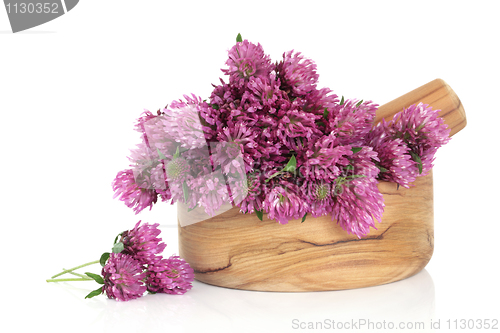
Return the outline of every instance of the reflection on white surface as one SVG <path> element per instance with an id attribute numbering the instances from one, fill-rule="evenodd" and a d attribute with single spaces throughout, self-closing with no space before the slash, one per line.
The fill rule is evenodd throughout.
<path id="1" fill-rule="evenodd" d="M 58 289 L 59 299 L 64 298 L 66 302 L 70 299 L 79 304 L 69 305 L 83 314 L 90 325 L 103 331 L 116 330 L 123 332 L 166 332 L 165 329 L 174 329 L 178 332 L 216 331 L 223 332 L 288 332 L 302 331 L 293 327 L 293 323 L 326 322 L 349 322 L 361 320 L 376 322 L 425 322 L 425 328 L 417 332 L 430 332 L 429 323 L 434 316 L 435 302 L 435 293 L 433 280 L 427 271 L 423 270 L 419 274 L 404 280 L 382 286 L 340 291 L 289 293 L 244 291 L 213 286 L 195 281 L 192 290 L 183 295 L 167 295 L 163 294 L 147 295 L 141 298 L 127 302 L 118 302 L 101 296 L 85 300 L 85 295 L 95 288 L 89 284 L 55 284 L 48 287 Z M 162 237 L 168 245 L 164 255 L 171 255 L 177 247 L 177 229 L 167 226 L 162 226 Z M 349 331 L 362 332 L 372 332 L 381 330 L 365 330 L 359 329 Z"/>
<path id="2" fill-rule="evenodd" d="M 326 322 L 349 322 L 363 320 L 375 322 L 411 323 L 420 322 L 425 323 L 425 329 L 418 332 L 430 332 L 429 323 L 434 316 L 435 296 L 432 277 L 424 270 L 413 277 L 397 282 L 381 286 L 353 290 L 321 292 L 287 293 L 245 291 L 217 287 L 195 281 L 193 289 L 184 295 L 168 295 L 160 294 L 150 295 L 128 302 L 117 302 L 101 296 L 88 300 L 82 299 L 90 290 L 67 284 L 56 285 L 84 305 L 88 323 L 104 330 L 118 330 L 122 332 L 150 332 L 161 331 L 165 328 L 174 328 L 188 332 L 207 329 L 207 325 L 220 331 L 272 331 L 276 332 L 297 331 L 293 327 L 293 323 Z M 365 332 L 361 329 L 355 332 Z"/>

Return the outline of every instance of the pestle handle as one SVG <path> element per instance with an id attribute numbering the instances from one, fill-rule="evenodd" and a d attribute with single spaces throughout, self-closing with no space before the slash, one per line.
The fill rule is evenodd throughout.
<path id="1" fill-rule="evenodd" d="M 465 127 L 467 122 L 464 108 L 460 100 L 456 94 L 444 80 L 440 79 L 436 79 L 428 83 L 379 107 L 375 119 L 375 124 L 379 122 L 383 119 L 387 121 L 391 120 L 396 113 L 413 104 L 417 104 L 421 102 L 430 106 L 434 109 L 440 109 L 439 114 L 450 129 L 450 137 L 457 133 Z"/>

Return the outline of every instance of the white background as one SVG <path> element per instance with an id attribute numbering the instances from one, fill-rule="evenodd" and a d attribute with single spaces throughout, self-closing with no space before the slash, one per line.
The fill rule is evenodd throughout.
<path id="1" fill-rule="evenodd" d="M 275 1 L 222 2 L 218 1 L 105 1 L 82 1 L 70 12 L 52 22 L 12 35 L 5 10 L 0 7 L 0 100 L 1 194 L 2 298 L 1 326 L 15 325 L 14 331 L 89 332 L 111 331 L 128 332 L 213 332 L 295 332 L 294 320 L 304 323 L 328 320 L 424 321 L 428 332 L 430 320 L 439 321 L 444 332 L 449 319 L 500 319 L 498 278 L 499 230 L 498 128 L 500 87 L 498 2 L 472 1 L 433 2 Z M 176 206 L 161 204 L 136 216 L 121 202 L 112 198 L 111 182 L 118 171 L 128 167 L 127 153 L 141 138 L 131 128 L 144 107 L 153 111 L 190 92 L 208 98 L 212 83 L 217 83 L 229 49 L 238 33 L 253 42 L 260 42 L 273 60 L 279 60 L 283 52 L 294 48 L 317 62 L 321 85 L 330 87 L 339 95 L 385 103 L 434 79 L 443 78 L 459 95 L 467 113 L 468 126 L 438 152 L 434 170 L 435 218 L 435 252 L 425 271 L 409 279 L 383 286 L 347 291 L 307 293 L 271 293 L 230 290 L 195 282 L 192 290 L 183 296 L 151 295 L 123 304 L 100 296 L 87 301 L 82 298 L 98 285 L 92 282 L 49 284 L 44 280 L 64 268 L 96 259 L 109 248 L 116 234 L 133 226 L 139 220 L 161 224 L 169 255 L 177 252 Z"/>

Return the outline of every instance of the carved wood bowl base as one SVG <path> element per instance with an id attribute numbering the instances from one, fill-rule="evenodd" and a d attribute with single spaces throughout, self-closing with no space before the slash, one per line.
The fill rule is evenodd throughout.
<path id="1" fill-rule="evenodd" d="M 398 188 L 395 183 L 379 182 L 379 188 L 385 199 L 385 209 L 382 220 L 364 239 L 348 234 L 328 216 L 316 218 L 308 217 L 304 223 L 296 219 L 283 226 L 265 216 L 261 222 L 254 214 L 242 214 L 236 206 L 221 214 L 198 223 L 178 228 L 180 255 L 194 268 L 196 280 L 223 287 L 248 290 L 289 292 L 351 289 L 385 284 L 407 278 L 421 271 L 429 261 L 433 252 L 433 182 L 431 174 L 418 178 L 410 189 Z M 180 221 L 191 218 L 197 214 L 204 214 L 203 209 L 188 212 L 185 206 L 178 204 L 178 217 Z"/>

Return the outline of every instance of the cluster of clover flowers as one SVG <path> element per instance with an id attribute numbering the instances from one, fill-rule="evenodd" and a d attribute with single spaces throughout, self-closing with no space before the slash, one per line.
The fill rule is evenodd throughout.
<path id="1" fill-rule="evenodd" d="M 221 85 L 215 85 L 208 101 L 194 95 L 175 101 L 155 114 L 146 110 L 137 121 L 136 128 L 142 135 L 142 142 L 130 153 L 131 168 L 119 172 L 113 182 L 114 194 L 137 213 L 161 200 L 184 203 L 191 210 L 201 206 L 212 217 L 225 202 L 238 206 L 243 213 L 254 213 L 262 220 L 263 215 L 284 224 L 291 220 L 306 219 L 307 213 L 314 217 L 329 215 L 345 230 L 360 237 L 365 236 L 380 218 L 384 209 L 384 199 L 377 186 L 379 180 L 395 182 L 407 189 L 418 176 L 427 175 L 431 168 L 436 150 L 449 141 L 449 130 L 436 111 L 424 104 L 413 105 L 395 115 L 391 121 L 374 124 L 377 105 L 369 101 L 340 99 L 328 88 L 317 88 L 318 76 L 314 62 L 293 51 L 285 52 L 281 61 L 272 63 L 260 44 L 254 44 L 238 35 L 237 42 L 228 52 L 227 67 L 221 70 L 230 77 L 228 83 L 221 79 Z"/>
<path id="2" fill-rule="evenodd" d="M 126 301 L 143 296 L 147 292 L 152 293 L 183 294 L 192 288 L 191 282 L 194 278 L 194 272 L 188 263 L 178 256 L 173 256 L 164 259 L 161 254 L 166 247 L 166 243 L 160 243 L 162 239 L 157 237 L 160 233 L 157 224 L 141 224 L 139 220 L 134 228 L 123 232 L 116 237 L 111 253 L 107 252 L 103 253 L 100 260 L 90 262 L 70 269 L 64 270 L 60 273 L 53 276 L 46 282 L 77 281 L 94 280 L 102 286 L 88 294 L 85 298 L 90 298 L 105 293 L 108 298 L 120 301 Z M 78 269 L 96 263 L 101 263 L 102 269 L 101 275 L 88 272 L 81 274 L 74 272 Z M 77 278 L 56 278 L 66 273 L 78 276 Z"/>

